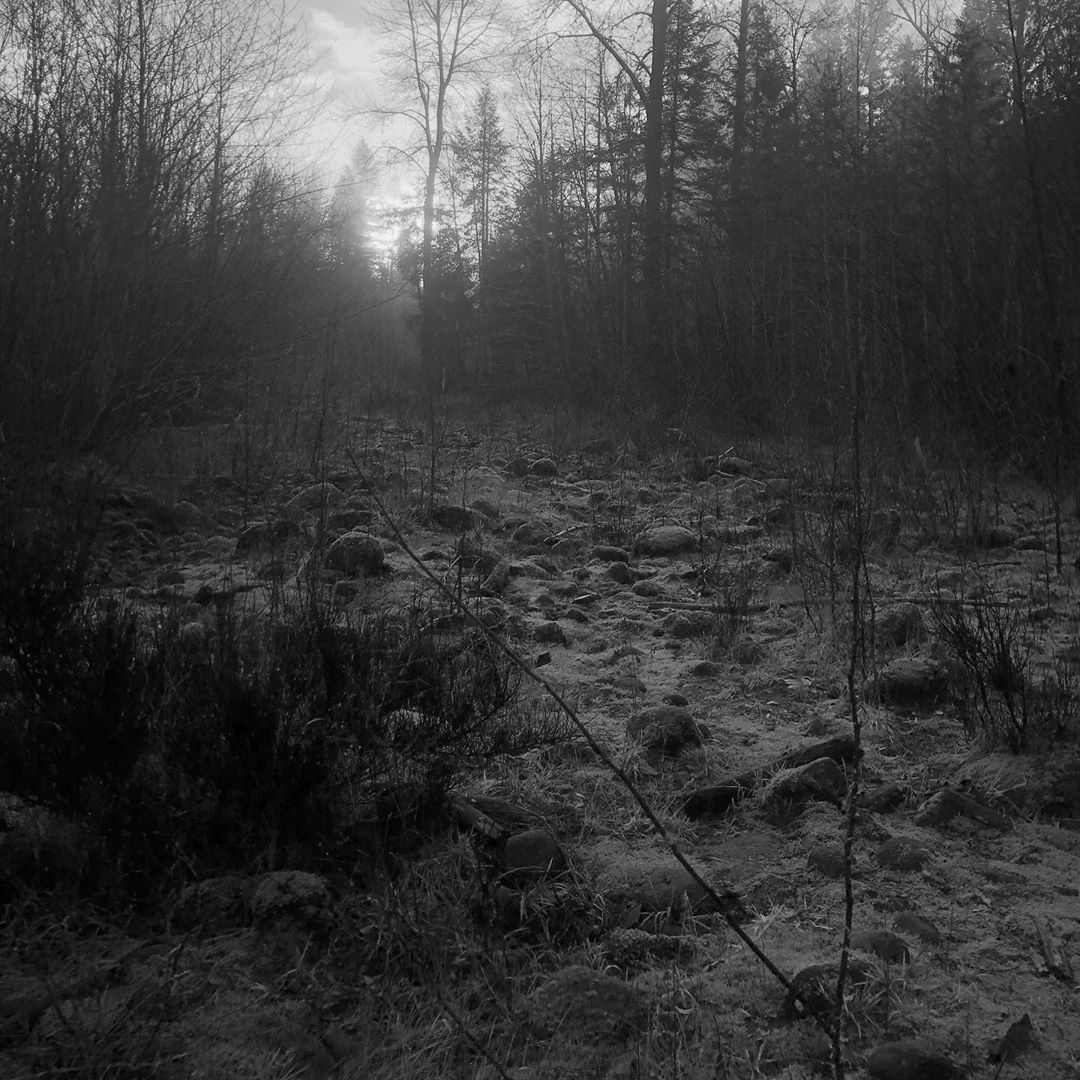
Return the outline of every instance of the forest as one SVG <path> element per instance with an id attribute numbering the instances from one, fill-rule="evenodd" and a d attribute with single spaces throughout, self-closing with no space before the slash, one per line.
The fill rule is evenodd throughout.
<path id="1" fill-rule="evenodd" d="M 1075 1078 L 1080 1046 L 1075 985 L 1080 912 L 1080 20 L 1077 0 L 356 0 L 0 0 L 0 1075 L 15 1080 L 812 1080 L 1006 1080 Z"/>
<path id="2" fill-rule="evenodd" d="M 462 392 L 521 400 L 558 398 L 666 424 L 688 408 L 759 429 L 846 422 L 854 372 L 895 431 L 975 444 L 1044 470 L 1059 452 L 1071 454 L 1078 334 L 1078 14 L 1067 0 L 988 0 L 953 9 L 927 2 L 551 4 L 542 23 L 484 1 L 388 4 L 374 15 L 389 63 L 386 100 L 368 108 L 374 145 L 379 117 L 394 111 L 407 120 L 401 147 L 415 167 L 416 207 L 406 209 L 395 250 L 376 255 L 362 243 L 376 154 L 362 144 L 342 174 L 321 186 L 279 151 L 320 104 L 297 92 L 304 71 L 293 23 L 263 3 L 143 1 L 7 3 L 2 26 L 1 182 L 3 429 L 12 441 L 43 431 L 77 445 L 188 410 L 237 408 L 246 394 L 288 381 L 291 392 L 314 395 L 327 379 L 361 393 Z"/>

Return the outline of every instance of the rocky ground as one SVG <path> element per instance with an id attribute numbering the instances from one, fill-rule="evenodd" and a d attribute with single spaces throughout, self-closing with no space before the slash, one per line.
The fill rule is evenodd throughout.
<path id="1" fill-rule="evenodd" d="M 370 420 L 336 466 L 247 485 L 234 473 L 201 474 L 171 485 L 121 476 L 108 491 L 109 587 L 148 613 L 171 612 L 192 639 L 210 635 L 223 604 L 256 621 L 299 579 L 316 582 L 343 612 L 403 607 L 442 580 L 571 701 L 594 738 L 646 795 L 672 837 L 721 898 L 725 911 L 677 863 L 628 792 L 579 738 L 496 763 L 455 795 L 446 823 L 386 893 L 291 870 L 253 876 L 234 866 L 176 896 L 167 930 L 69 918 L 37 949 L 13 948 L 0 991 L 0 1073 L 30 1077 L 33 1047 L 60 1040 L 71 1050 L 47 1075 L 239 1077 L 607 1077 L 806 1077 L 831 1069 L 829 1043 L 807 1010 L 834 981 L 844 919 L 842 833 L 849 750 L 850 503 L 801 457 L 755 446 L 711 456 L 676 438 L 644 460 L 634 447 L 599 438 L 561 445 L 447 429 L 438 437 L 388 419 Z M 1070 742 L 1018 756 L 978 745 L 956 713 L 958 671 L 941 640 L 941 611 L 1018 611 L 1031 673 L 1068 673 L 1077 662 L 1076 524 L 1066 525 L 1067 572 L 1054 569 L 1054 524 L 1035 493 L 999 490 L 974 531 L 930 481 L 920 502 L 878 484 L 867 520 L 864 590 L 867 673 L 858 675 L 865 757 L 855 839 L 854 942 L 846 1029 L 848 1074 L 892 1078 L 1076 1076 L 1080 1070 L 1080 1013 L 1072 964 L 1080 925 L 1080 767 Z M 798 1002 L 761 966 L 724 920 L 726 910 L 798 987 Z M 824 756 L 787 769 L 783 757 L 811 746 Z"/>

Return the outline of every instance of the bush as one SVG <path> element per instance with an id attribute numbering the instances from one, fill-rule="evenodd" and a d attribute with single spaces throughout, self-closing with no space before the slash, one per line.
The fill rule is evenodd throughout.
<path id="1" fill-rule="evenodd" d="M 230 606 L 219 607 L 213 624 L 183 624 L 169 614 L 156 622 L 114 600 L 90 597 L 83 546 L 15 536 L 3 549 L 0 575 L 6 605 L 0 618 L 0 790 L 90 827 L 98 848 L 85 887 L 145 896 L 176 871 L 227 865 L 353 867 L 364 844 L 372 843 L 371 817 L 386 813 L 387 795 L 407 785 L 426 806 L 437 804 L 466 771 L 496 756 L 563 739 L 567 729 L 548 714 L 518 708 L 518 670 L 477 630 L 441 631 L 429 605 L 419 601 L 403 613 L 370 615 L 348 622 L 314 591 L 281 608 L 278 618 L 246 621 Z"/>
<path id="2" fill-rule="evenodd" d="M 1080 712 L 1080 685 L 1073 670 L 1059 658 L 1051 672 L 1037 675 L 1032 662 L 1032 643 L 1025 627 L 1025 615 L 1021 607 L 1003 602 L 989 596 L 966 605 L 938 594 L 930 603 L 930 624 L 933 634 L 944 643 L 963 674 L 958 704 L 966 732 L 989 748 L 1003 747 L 1014 753 L 1038 751 L 1062 739 L 1076 738 Z"/>

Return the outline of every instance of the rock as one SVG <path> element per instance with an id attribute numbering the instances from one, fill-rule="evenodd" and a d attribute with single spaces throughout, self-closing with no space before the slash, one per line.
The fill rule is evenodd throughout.
<path id="1" fill-rule="evenodd" d="M 820 758 L 805 765 L 779 773 L 770 783 L 763 794 L 765 804 L 773 806 L 799 805 L 812 801 L 823 801 L 838 805 L 843 801 L 847 786 L 844 769 L 830 758 Z"/>
<path id="2" fill-rule="evenodd" d="M 252 914 L 259 923 L 266 924 L 285 921 L 307 927 L 322 925 L 326 921 L 331 896 L 328 882 L 320 875 L 308 872 L 287 870 L 273 872 L 263 875 L 256 884 L 251 901 Z"/>
<path id="3" fill-rule="evenodd" d="M 866 1062 L 867 1074 L 875 1080 L 960 1080 L 963 1074 L 941 1053 L 914 1039 L 903 1039 L 879 1045 L 871 1052 Z"/>
<path id="4" fill-rule="evenodd" d="M 434 523 L 449 531 L 457 533 L 465 533 L 481 527 L 485 522 L 483 515 L 472 509 L 456 504 L 447 503 L 438 505 L 432 508 L 431 517 Z"/>
<path id="5" fill-rule="evenodd" d="M 714 628 L 715 623 L 713 617 L 707 612 L 692 612 L 677 612 L 670 615 L 664 620 L 664 628 L 675 640 L 685 640 L 706 635 Z"/>
<path id="6" fill-rule="evenodd" d="M 1001 831 L 1008 831 L 1011 827 L 1011 822 L 1006 816 L 980 803 L 963 793 L 947 788 L 937 792 L 924 802 L 916 812 L 913 819 L 916 824 L 925 827 L 940 827 L 958 816 L 964 816 Z"/>
<path id="7" fill-rule="evenodd" d="M 533 638 L 537 643 L 546 644 L 554 644 L 564 646 L 569 645 L 569 641 L 562 627 L 555 621 L 549 621 L 538 625 L 533 634 Z"/>
<path id="8" fill-rule="evenodd" d="M 675 758 L 687 747 L 698 747 L 702 744 L 700 733 L 688 709 L 679 706 L 663 705 L 643 710 L 630 718 L 627 725 L 627 731 L 631 738 L 643 744 L 649 752 Z"/>
<path id="9" fill-rule="evenodd" d="M 590 552 L 591 557 L 603 562 L 626 563 L 630 562 L 630 554 L 623 548 L 611 545 L 595 545 Z"/>
<path id="10" fill-rule="evenodd" d="M 867 789 L 861 794 L 860 803 L 864 808 L 876 813 L 888 813 L 894 810 L 904 802 L 907 796 L 905 791 L 896 781 L 888 781 Z"/>
<path id="11" fill-rule="evenodd" d="M 378 539 L 369 533 L 359 530 L 355 530 L 344 534 L 334 541 L 326 551 L 325 564 L 328 569 L 340 571 L 348 576 L 375 575 L 382 573 L 385 568 L 385 556 L 383 548 Z"/>
<path id="12" fill-rule="evenodd" d="M 948 673 L 942 664 L 932 659 L 920 657 L 901 657 L 887 664 L 878 675 L 867 681 L 865 691 L 866 697 L 878 699 L 882 704 L 904 708 L 933 709 L 945 704 L 948 699 L 949 687 Z"/>
<path id="13" fill-rule="evenodd" d="M 646 528 L 638 538 L 635 546 L 640 555 L 655 556 L 674 554 L 694 549 L 697 545 L 697 536 L 691 530 L 679 525 L 659 525 Z"/>
<path id="14" fill-rule="evenodd" d="M 511 566 L 508 560 L 500 558 L 491 569 L 481 586 L 481 593 L 486 596 L 498 596 L 505 590 L 511 575 Z"/>
<path id="15" fill-rule="evenodd" d="M 607 1040 L 638 1033 L 648 1019 L 650 1001 L 645 992 L 618 979 L 579 964 L 557 972 L 526 999 L 526 1012 L 532 1025 L 549 1034 L 558 1034 L 561 1039 L 586 1038 L 592 1040 Z"/>
<path id="16" fill-rule="evenodd" d="M 332 529 L 342 529 L 346 531 L 352 531 L 373 524 L 377 519 L 378 515 L 376 511 L 365 507 L 347 507 L 330 514 L 327 524 Z"/>
<path id="17" fill-rule="evenodd" d="M 1025 1013 L 1021 1018 L 1011 1024 L 1001 1039 L 995 1041 L 989 1048 L 988 1057 L 992 1063 L 1015 1061 L 1029 1051 L 1036 1044 L 1034 1029 L 1029 1014 Z"/>
<path id="18" fill-rule="evenodd" d="M 876 618 L 874 627 L 876 639 L 881 643 L 896 647 L 921 640 L 924 634 L 924 622 L 922 614 L 918 606 L 913 604 L 904 604 L 883 610 Z"/>
<path id="19" fill-rule="evenodd" d="M 786 993 L 780 1012 L 781 1019 L 793 1021 L 812 1016 L 828 1016 L 834 1012 L 836 988 L 840 970 L 835 963 L 811 965 L 801 970 L 791 979 L 792 990 Z M 850 957 L 847 970 L 848 984 L 853 987 L 867 985 L 873 974 L 872 965 Z"/>
<path id="20" fill-rule="evenodd" d="M 882 930 L 871 930 L 852 933 L 851 947 L 877 956 L 888 963 L 910 963 L 910 951 L 905 941 L 895 934 Z"/>
<path id="21" fill-rule="evenodd" d="M 558 467 L 554 460 L 547 457 L 543 457 L 531 462 L 530 471 L 535 476 L 547 478 L 555 477 L 558 473 Z"/>
<path id="22" fill-rule="evenodd" d="M 894 930 L 900 930 L 913 936 L 929 944 L 936 944 L 940 943 L 942 935 L 936 926 L 926 918 L 912 911 L 904 910 L 896 913 L 893 917 L 892 923 Z"/>
<path id="23" fill-rule="evenodd" d="M 179 926 L 186 929 L 197 927 L 211 933 L 218 933 L 245 923 L 251 916 L 251 903 L 254 886 L 252 879 L 238 875 L 227 875 L 208 879 L 187 886 L 180 892 L 173 909 L 173 916 Z"/>
<path id="24" fill-rule="evenodd" d="M 759 524 L 744 523 L 738 524 L 717 526 L 713 538 L 720 544 L 732 546 L 744 546 L 764 535 L 764 528 Z"/>
<path id="25" fill-rule="evenodd" d="M 900 836 L 895 836 L 884 842 L 877 851 L 876 858 L 879 865 L 886 869 L 905 871 L 912 871 L 922 869 L 931 860 L 931 853 L 911 838 Z"/>
<path id="26" fill-rule="evenodd" d="M 566 858 L 560 846 L 547 830 L 535 828 L 515 834 L 507 838 L 500 854 L 500 862 L 510 884 L 519 885 L 563 872 L 566 868 Z"/>
<path id="27" fill-rule="evenodd" d="M 719 910 L 716 901 L 681 865 L 674 864 L 658 867 L 647 872 L 640 879 L 629 882 L 618 889 L 616 895 L 619 902 L 636 906 L 642 913 L 673 913 L 677 915 L 687 906 L 693 915 L 707 914 Z M 722 893 L 720 897 L 726 901 L 732 895 Z"/>
<path id="28" fill-rule="evenodd" d="M 580 447 L 580 451 L 583 455 L 594 456 L 598 456 L 611 453 L 614 449 L 614 445 L 611 439 L 606 437 L 597 437 L 586 442 Z"/>
<path id="29" fill-rule="evenodd" d="M 628 565 L 623 562 L 613 562 L 608 567 L 605 573 L 608 578 L 621 585 L 629 585 L 633 579 L 633 575 Z"/>
<path id="30" fill-rule="evenodd" d="M 515 543 L 533 546 L 540 546 L 547 545 L 553 538 L 552 529 L 540 521 L 526 521 L 515 528 L 511 538 Z"/>
<path id="31" fill-rule="evenodd" d="M 830 879 L 841 879 L 844 874 L 844 864 L 843 851 L 839 846 L 831 845 L 820 845 L 811 849 L 808 854 L 808 865 Z"/>
<path id="32" fill-rule="evenodd" d="M 895 508 L 880 508 L 872 512 L 869 523 L 869 542 L 885 548 L 893 547 L 899 538 L 902 522 L 901 512 Z"/>
<path id="33" fill-rule="evenodd" d="M 500 511 L 497 505 L 489 499 L 483 497 L 479 497 L 474 499 L 470 505 L 472 509 L 481 514 L 490 521 L 497 521 L 500 517 Z"/>
<path id="34" fill-rule="evenodd" d="M 724 455 L 718 458 L 716 465 L 718 471 L 724 473 L 737 476 L 749 476 L 753 471 L 753 463 L 734 455 Z"/>
<path id="35" fill-rule="evenodd" d="M 284 515 L 292 520 L 298 520 L 308 513 L 324 513 L 339 506 L 343 501 L 346 495 L 332 483 L 320 483 L 306 487 L 289 500 L 284 507 Z"/>
<path id="36" fill-rule="evenodd" d="M 236 551 L 238 555 L 254 551 L 271 544 L 273 539 L 269 523 L 265 521 L 253 521 L 240 532 L 236 544 Z"/>
<path id="37" fill-rule="evenodd" d="M 722 665 L 714 661 L 706 660 L 702 660 L 693 664 L 688 671 L 690 675 L 697 678 L 705 678 L 714 677 L 722 672 Z"/>

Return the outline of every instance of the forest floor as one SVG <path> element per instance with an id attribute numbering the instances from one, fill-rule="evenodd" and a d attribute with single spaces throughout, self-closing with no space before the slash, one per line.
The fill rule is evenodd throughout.
<path id="1" fill-rule="evenodd" d="M 593 736 L 638 785 L 682 850 L 719 891 L 741 897 L 744 929 L 786 975 L 838 961 L 844 925 L 843 810 L 827 790 L 784 788 L 768 777 L 723 814 L 687 817 L 686 796 L 803 747 L 850 733 L 850 559 L 841 522 L 851 505 L 807 455 L 749 443 L 712 457 L 677 442 L 647 455 L 583 431 L 553 440 L 532 429 L 419 428 L 381 417 L 351 433 L 352 456 L 320 470 L 300 468 L 252 483 L 203 454 L 195 433 L 167 433 L 111 483 L 109 588 L 152 615 L 167 611 L 211 631 L 212 594 L 257 620 L 304 567 L 327 514 L 354 511 L 385 551 L 385 572 L 367 577 L 324 568 L 317 578 L 345 613 L 403 609 L 424 593 L 445 606 L 421 564 L 470 602 L 477 598 L 512 646 L 571 701 Z M 447 821 L 380 888 L 303 877 L 305 914 L 271 926 L 224 902 L 181 930 L 176 908 L 127 922 L 86 909 L 49 919 L 39 907 L 11 908 L 0 944 L 0 1074 L 9 1077 L 435 1078 L 802 1077 L 830 1074 L 830 1043 L 815 1021 L 786 1015 L 784 992 L 680 867 L 619 780 L 572 733 L 555 746 L 495 760 L 455 793 L 508 830 L 547 830 L 567 868 L 495 882 L 481 863 L 476 832 Z M 1080 769 L 1075 741 L 1017 756 L 985 745 L 958 712 L 941 631 L 942 612 L 1010 613 L 997 621 L 1035 680 L 1077 665 L 1076 522 L 1064 524 L 1065 572 L 1055 571 L 1055 526 L 1042 497 L 1021 483 L 986 496 L 977 536 L 966 534 L 974 498 L 930 477 L 921 500 L 870 479 L 862 603 L 870 640 L 859 668 L 879 673 L 899 658 L 925 658 L 913 688 L 862 700 L 863 798 L 855 833 L 853 886 L 858 978 L 844 1010 L 848 1076 L 941 1076 L 1066 1078 L 1080 1076 L 1080 1010 L 1072 962 L 1080 937 Z M 248 867 L 220 867 L 223 889 L 259 888 Z M 909 1054 L 869 1057 L 881 1044 L 910 1039 Z M 948 788 L 972 800 L 944 813 L 938 793 Z M 462 518 L 438 507 L 475 508 Z"/>

